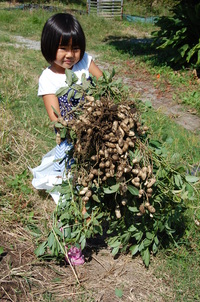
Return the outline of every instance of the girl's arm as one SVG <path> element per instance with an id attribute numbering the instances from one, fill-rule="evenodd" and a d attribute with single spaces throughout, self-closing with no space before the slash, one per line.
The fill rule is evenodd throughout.
<path id="1" fill-rule="evenodd" d="M 59 99 L 55 96 L 57 95 L 51 94 L 47 94 L 42 96 L 46 110 L 51 121 L 56 121 L 58 117 L 57 117 L 52 108 L 53 107 L 58 113 L 59 114 L 60 114 L 60 110 L 58 100 Z"/>
<path id="2" fill-rule="evenodd" d="M 101 75 L 102 77 L 102 72 L 99 68 L 94 62 L 93 59 L 90 64 L 89 71 L 90 73 L 98 79 Z"/>

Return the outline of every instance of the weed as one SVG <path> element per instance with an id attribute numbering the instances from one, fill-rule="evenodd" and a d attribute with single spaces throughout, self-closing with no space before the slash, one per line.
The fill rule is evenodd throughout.
<path id="1" fill-rule="evenodd" d="M 29 177 L 30 177 L 27 173 L 27 169 L 25 169 L 21 174 L 17 174 L 13 177 L 10 176 L 9 178 L 8 185 L 15 191 L 20 191 L 26 195 L 30 194 L 31 190 L 30 187 L 27 186 L 26 182 Z"/>

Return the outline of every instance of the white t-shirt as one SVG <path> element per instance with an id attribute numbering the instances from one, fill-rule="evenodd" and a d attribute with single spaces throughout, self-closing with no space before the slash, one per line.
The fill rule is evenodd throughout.
<path id="1" fill-rule="evenodd" d="M 67 86 L 66 82 L 66 75 L 64 74 L 59 74 L 55 73 L 49 69 L 49 67 L 42 72 L 42 73 L 39 79 L 38 96 L 40 96 L 48 94 L 55 94 L 58 89 L 62 87 Z M 86 53 L 84 53 L 83 59 L 73 66 L 72 70 L 76 75 L 78 78 L 77 84 L 81 84 L 81 75 L 85 73 L 87 79 L 89 76 L 89 67 L 92 60 L 92 57 Z"/>

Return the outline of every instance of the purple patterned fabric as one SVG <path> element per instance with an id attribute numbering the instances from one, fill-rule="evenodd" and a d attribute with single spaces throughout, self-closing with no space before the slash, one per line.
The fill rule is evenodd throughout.
<path id="1" fill-rule="evenodd" d="M 69 100 L 68 99 L 68 94 L 70 90 L 69 88 L 69 91 L 64 95 L 60 97 L 58 97 L 59 104 L 61 116 L 63 117 L 66 116 L 66 113 L 71 111 L 73 109 L 71 108 L 75 106 L 79 103 L 80 99 L 76 99 L 72 98 Z"/>

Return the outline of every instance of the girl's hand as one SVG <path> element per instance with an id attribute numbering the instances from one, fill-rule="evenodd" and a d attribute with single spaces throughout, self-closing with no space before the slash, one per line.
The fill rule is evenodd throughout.
<path id="1" fill-rule="evenodd" d="M 99 68 L 94 62 L 93 59 L 90 64 L 89 71 L 92 75 L 96 77 L 97 79 L 102 76 L 102 72 Z"/>
<path id="2" fill-rule="evenodd" d="M 59 104 L 58 102 L 58 98 L 53 94 L 47 94 L 42 96 L 46 110 L 48 114 L 51 121 L 56 121 L 58 117 L 54 112 L 52 108 L 53 107 L 59 114 L 60 112 Z"/>

